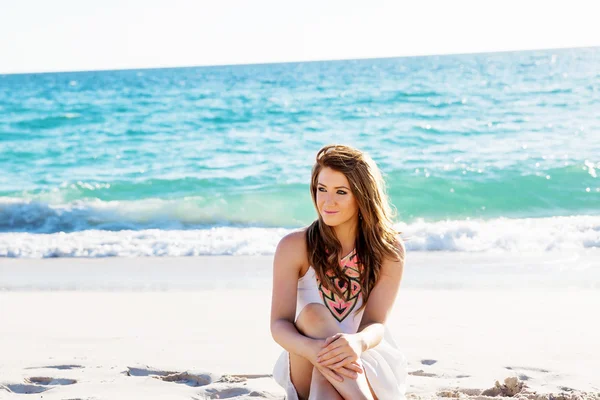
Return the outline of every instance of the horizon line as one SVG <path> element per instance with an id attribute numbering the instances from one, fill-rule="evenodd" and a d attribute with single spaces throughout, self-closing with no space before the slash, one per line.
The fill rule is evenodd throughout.
<path id="1" fill-rule="evenodd" d="M 10 72 L 4 72 L 0 71 L 0 76 L 19 75 L 48 74 L 82 73 L 91 72 L 110 72 L 147 70 L 168 69 L 179 69 L 200 68 L 223 67 L 234 66 L 238 67 L 266 65 L 291 64 L 348 61 L 385 60 L 400 58 L 414 58 L 425 57 L 448 56 L 479 55 L 513 53 L 539 51 L 568 50 L 569 49 L 577 50 L 584 49 L 600 49 L 600 46 L 585 46 L 544 47 L 536 48 L 481 51 L 437 53 L 409 54 L 393 56 L 354 58 L 342 58 L 303 60 L 277 61 L 219 64 L 170 65 L 166 65 L 131 67 L 124 67 L 88 69 L 58 70 L 41 70 Z"/>

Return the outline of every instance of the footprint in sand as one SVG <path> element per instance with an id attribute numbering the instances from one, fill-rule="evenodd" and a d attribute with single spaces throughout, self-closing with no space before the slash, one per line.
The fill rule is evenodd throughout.
<path id="1" fill-rule="evenodd" d="M 544 373 L 548 373 L 551 371 L 540 368 L 530 367 L 519 367 L 507 366 L 506 369 L 511 370 L 520 370 L 536 372 Z"/>
<path id="2" fill-rule="evenodd" d="M 237 398 L 241 396 L 245 399 L 248 398 L 273 399 L 278 399 L 281 397 L 276 397 L 266 392 L 251 389 L 243 387 L 225 387 L 221 388 L 209 388 L 205 389 L 200 399 L 220 399 Z"/>
<path id="3" fill-rule="evenodd" d="M 219 399 L 236 398 L 242 396 L 251 398 L 256 397 L 266 399 L 278 399 L 268 393 L 258 390 L 254 390 L 245 386 L 250 379 L 272 378 L 272 375 L 219 375 L 203 372 L 194 372 L 190 371 L 180 372 L 159 369 L 146 366 L 141 367 L 129 367 L 123 373 L 128 376 L 149 377 L 161 380 L 167 382 L 173 382 L 187 385 L 193 387 L 202 387 L 202 392 L 198 394 L 199 398 L 193 397 L 193 399 Z"/>
<path id="4" fill-rule="evenodd" d="M 454 379 L 467 378 L 471 376 L 469 375 L 462 375 L 450 376 L 443 374 L 445 375 L 438 375 L 434 373 L 425 372 L 424 370 L 418 370 L 416 371 L 408 372 L 408 374 L 413 376 L 430 377 L 435 377 L 449 379 Z"/>
<path id="5" fill-rule="evenodd" d="M 177 373 L 164 376 L 157 378 L 164 381 L 169 382 L 173 382 L 185 384 L 194 387 L 203 386 L 213 383 L 213 378 L 208 374 L 196 374 L 188 372 L 183 372 L 181 373 Z"/>
<path id="6" fill-rule="evenodd" d="M 25 379 L 25 384 L 16 383 L 0 384 L 0 389 L 3 389 L 9 392 L 20 394 L 35 394 L 44 392 L 51 389 L 55 386 L 62 385 L 68 385 L 76 383 L 77 381 L 73 379 L 68 379 L 45 377 L 32 377 Z"/>
<path id="7" fill-rule="evenodd" d="M 551 371 L 541 368 L 530 367 L 510 366 L 506 366 L 505 369 L 515 372 L 519 380 L 524 381 L 528 381 L 534 377 L 538 377 L 537 374 L 547 374 L 551 372 Z"/>
<path id="8" fill-rule="evenodd" d="M 7 391 L 11 393 L 22 394 L 35 394 L 44 392 L 52 388 L 51 387 L 47 387 L 35 385 L 27 384 L 0 384 L 0 388 Z"/>
<path id="9" fill-rule="evenodd" d="M 249 379 L 272 378 L 273 376 L 269 374 L 237 374 L 235 375 L 224 375 L 216 382 L 241 382 L 245 381 Z"/>
<path id="10" fill-rule="evenodd" d="M 50 366 L 34 367 L 28 367 L 24 369 L 52 369 L 67 370 L 79 368 L 84 368 L 83 366 L 79 365 L 68 364 L 66 365 L 54 365 Z"/>
<path id="11" fill-rule="evenodd" d="M 428 373 L 422 370 L 416 370 L 418 371 L 408 372 L 409 375 L 417 376 L 430 377 L 438 377 L 438 375 L 434 373 Z"/>
<path id="12" fill-rule="evenodd" d="M 183 384 L 194 387 L 203 386 L 213 383 L 218 377 L 210 373 L 198 372 L 179 372 L 156 369 L 148 367 L 128 367 L 128 370 L 124 372 L 127 376 L 148 376 L 168 382 L 173 382 Z"/>
<path id="13" fill-rule="evenodd" d="M 74 379 L 55 378 L 47 377 L 31 377 L 25 379 L 26 382 L 36 384 L 49 386 L 58 385 L 70 385 L 78 382 Z"/>
<path id="14" fill-rule="evenodd" d="M 559 390 L 566 392 L 573 392 L 577 389 L 569 388 L 571 387 L 562 386 L 558 388 L 561 389 Z"/>
<path id="15" fill-rule="evenodd" d="M 458 398 L 466 396 L 480 396 L 482 389 L 474 389 L 464 388 L 458 389 L 450 389 L 442 390 L 437 392 L 438 397 L 451 398 Z"/>
<path id="16" fill-rule="evenodd" d="M 128 376 L 164 376 L 174 374 L 178 372 L 172 371 L 168 371 L 156 369 L 149 367 L 127 367 L 127 371 L 123 372 Z"/>
<path id="17" fill-rule="evenodd" d="M 245 395 L 249 395 L 252 391 L 246 388 L 230 387 L 232 388 L 220 389 L 222 390 L 211 388 L 206 390 L 207 395 L 208 393 L 208 398 L 213 399 L 222 399 L 236 397 Z"/>
<path id="18" fill-rule="evenodd" d="M 424 370 L 416 370 L 418 371 L 408 372 L 409 375 L 427 377 L 438 377 L 438 375 L 437 374 L 425 372 Z M 427 359 L 423 359 L 422 361 L 421 359 L 421 364 L 429 366 L 434 364 L 438 361 L 437 360 Z"/>

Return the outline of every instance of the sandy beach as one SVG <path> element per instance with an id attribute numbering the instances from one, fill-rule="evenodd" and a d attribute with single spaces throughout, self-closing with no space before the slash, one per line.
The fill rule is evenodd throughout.
<path id="1" fill-rule="evenodd" d="M 283 392 L 271 378 L 271 367 L 282 349 L 270 337 L 269 324 L 271 257 L 239 257 L 60 259 L 33 260 L 9 259 L 0 260 L 0 399 L 34 398 L 55 399 L 185 399 L 254 398 L 283 399 Z M 597 311 L 600 307 L 600 279 L 591 267 L 600 259 L 594 252 L 586 255 L 506 256 L 422 253 L 412 255 L 405 271 L 401 292 L 388 324 L 409 362 L 408 398 L 482 398 L 482 392 L 495 397 L 532 398 L 600 398 L 600 348 L 597 344 Z"/>

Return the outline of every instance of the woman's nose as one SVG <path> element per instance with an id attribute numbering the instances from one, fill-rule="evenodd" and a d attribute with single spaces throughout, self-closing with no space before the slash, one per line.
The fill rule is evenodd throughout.
<path id="1" fill-rule="evenodd" d="M 331 204 L 335 204 L 335 196 L 331 195 L 328 193 L 327 192 L 325 199 L 325 204 L 327 205 Z"/>

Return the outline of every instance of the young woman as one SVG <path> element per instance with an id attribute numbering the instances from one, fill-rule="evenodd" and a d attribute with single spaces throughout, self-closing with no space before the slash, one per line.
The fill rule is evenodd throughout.
<path id="1" fill-rule="evenodd" d="M 395 400 L 405 398 L 406 360 L 386 328 L 385 323 L 398 293 L 404 265 L 404 245 L 392 225 L 392 215 L 381 174 L 373 160 L 359 150 L 344 145 L 329 145 L 319 150 L 312 172 L 310 190 L 319 218 L 305 229 L 288 234 L 278 244 L 274 259 L 271 316 L 271 332 L 275 341 L 285 349 L 276 363 L 273 373 L 275 379 L 286 391 L 287 399 L 350 400 L 362 399 Z"/>

